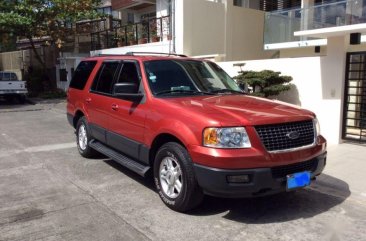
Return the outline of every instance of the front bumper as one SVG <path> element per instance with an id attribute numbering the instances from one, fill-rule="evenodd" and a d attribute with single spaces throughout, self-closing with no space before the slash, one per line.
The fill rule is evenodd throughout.
<path id="1" fill-rule="evenodd" d="M 245 197 L 269 195 L 280 192 L 286 191 L 286 175 L 298 172 L 307 171 L 311 171 L 311 177 L 314 178 L 322 172 L 326 164 L 326 152 L 307 161 L 288 165 L 269 168 L 234 169 L 234 170 L 214 168 L 196 164 L 193 165 L 198 183 L 205 193 L 209 195 L 221 197 L 231 197 L 235 198 L 240 197 Z M 249 175 L 249 183 L 229 183 L 227 179 L 228 176 L 234 176 L 237 175 Z"/>

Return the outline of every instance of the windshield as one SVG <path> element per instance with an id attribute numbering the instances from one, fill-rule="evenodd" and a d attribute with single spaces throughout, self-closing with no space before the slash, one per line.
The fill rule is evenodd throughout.
<path id="1" fill-rule="evenodd" d="M 227 75 L 219 66 L 211 62 L 208 62 L 196 60 L 155 60 L 145 62 L 145 69 L 150 87 L 154 95 L 190 95 L 222 93 L 243 93 L 234 80 Z"/>

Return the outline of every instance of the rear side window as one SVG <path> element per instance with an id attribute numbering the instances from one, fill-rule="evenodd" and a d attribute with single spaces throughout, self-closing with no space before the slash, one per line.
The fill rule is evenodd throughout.
<path id="1" fill-rule="evenodd" d="M 94 80 L 91 90 L 96 92 L 108 94 L 111 94 L 112 90 L 112 86 L 114 82 L 114 77 L 117 72 L 118 67 L 120 63 L 118 62 L 104 62 Z"/>
<path id="2" fill-rule="evenodd" d="M 17 75 L 15 73 L 11 73 L 11 77 L 10 75 L 11 79 L 11 80 L 15 81 L 18 80 Z"/>
<path id="3" fill-rule="evenodd" d="M 11 73 L 4 72 L 2 75 L 2 81 L 11 81 Z"/>
<path id="4" fill-rule="evenodd" d="M 82 61 L 78 66 L 74 74 L 69 86 L 71 88 L 79 89 L 80 90 L 84 89 L 85 86 L 87 81 L 97 62 L 95 61 Z"/>
<path id="5" fill-rule="evenodd" d="M 16 74 L 11 72 L 0 72 L 0 81 L 17 81 L 18 79 Z"/>

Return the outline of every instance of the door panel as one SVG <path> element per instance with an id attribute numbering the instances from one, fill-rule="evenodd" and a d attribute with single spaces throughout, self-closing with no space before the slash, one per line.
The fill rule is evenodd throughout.
<path id="1" fill-rule="evenodd" d="M 144 126 L 147 112 L 146 105 L 143 101 L 137 102 L 116 98 L 114 98 L 109 108 L 110 116 L 110 129 L 112 133 L 108 137 L 108 144 L 126 153 L 133 157 L 138 158 L 140 150 L 139 146 L 143 144 L 144 140 Z M 126 82 L 133 82 L 139 85 L 137 92 L 142 91 L 142 85 L 140 85 L 140 74 L 137 62 L 127 61 L 124 62 L 119 76 L 116 81 L 117 83 Z"/>
<path id="2" fill-rule="evenodd" d="M 92 84 L 90 91 L 86 97 L 85 101 L 88 106 L 89 112 L 89 120 L 91 124 L 92 132 L 93 137 L 105 143 L 107 142 L 106 137 L 106 130 L 110 128 L 109 124 L 109 120 L 110 112 L 109 110 L 114 98 L 111 97 L 112 88 L 116 74 L 118 71 L 120 65 L 120 61 L 104 61 Z"/>

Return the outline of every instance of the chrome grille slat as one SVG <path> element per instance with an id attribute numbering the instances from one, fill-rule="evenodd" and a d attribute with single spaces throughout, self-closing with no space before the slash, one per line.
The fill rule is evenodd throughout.
<path id="1" fill-rule="evenodd" d="M 315 137 L 314 125 L 312 120 L 307 120 L 309 121 L 304 121 L 278 124 L 266 125 L 254 126 L 263 144 L 268 151 L 278 151 L 292 149 L 310 145 L 314 143 Z M 296 139 L 291 139 L 285 135 L 293 131 L 297 131 L 299 133 L 299 137 Z"/>

